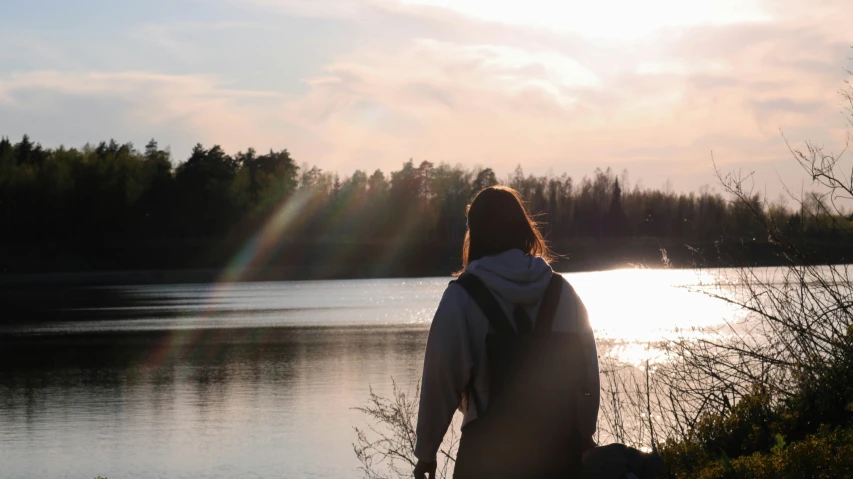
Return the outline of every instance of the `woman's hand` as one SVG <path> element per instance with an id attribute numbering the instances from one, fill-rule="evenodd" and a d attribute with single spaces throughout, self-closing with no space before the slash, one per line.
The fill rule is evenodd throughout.
<path id="1" fill-rule="evenodd" d="M 427 462 L 419 460 L 414 470 L 414 479 L 435 479 L 435 477 L 437 466 L 437 461 Z"/>

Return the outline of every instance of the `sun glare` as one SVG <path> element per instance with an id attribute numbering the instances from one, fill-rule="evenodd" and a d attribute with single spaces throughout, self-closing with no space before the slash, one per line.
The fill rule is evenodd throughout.
<path id="1" fill-rule="evenodd" d="M 630 39 L 645 35 L 662 28 L 710 24 L 725 24 L 747 22 L 763 22 L 771 19 L 758 2 L 752 1 L 724 0 L 713 2 L 686 2 L 682 0 L 651 0 L 643 2 L 628 0 L 576 1 L 532 0 L 521 2 L 501 0 L 400 0 L 405 4 L 436 6 L 488 21 L 538 26 L 560 31 L 578 33 L 586 36 L 609 39 Z"/>
<path id="2" fill-rule="evenodd" d="M 709 297 L 697 291 L 701 284 L 712 284 L 716 281 L 712 274 L 686 270 L 627 269 L 615 271 L 571 274 L 567 276 L 586 306 L 596 338 L 615 341 L 611 354 L 631 364 L 639 364 L 648 359 L 654 360 L 658 353 L 650 344 L 668 337 L 697 334 L 696 329 L 720 325 L 727 319 L 733 319 L 736 312 L 733 308 L 720 300 Z"/>

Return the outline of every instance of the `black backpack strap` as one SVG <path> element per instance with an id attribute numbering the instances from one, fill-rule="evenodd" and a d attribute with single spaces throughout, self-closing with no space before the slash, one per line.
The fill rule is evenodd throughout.
<path id="1" fill-rule="evenodd" d="M 538 334 L 548 334 L 552 329 L 553 323 L 558 304 L 561 296 L 563 279 L 562 276 L 553 272 L 547 287 L 540 306 L 535 327 L 534 332 Z"/>
<path id="2" fill-rule="evenodd" d="M 516 334 L 510 323 L 503 310 L 495 298 L 482 281 L 475 275 L 468 273 L 463 273 L 454 281 L 464 288 L 469 295 L 475 302 L 482 311 L 493 329 L 500 334 Z M 469 395 L 468 400 L 468 408 L 473 404 L 475 410 L 479 413 L 483 410 L 481 401 L 474 384 L 477 369 L 476 365 L 466 388 Z"/>
<path id="3" fill-rule="evenodd" d="M 515 334 L 515 330 L 509 321 L 503 309 L 492 294 L 481 280 L 475 275 L 468 273 L 463 273 L 455 282 L 464 288 L 483 312 L 493 329 L 500 334 Z"/>
<path id="4" fill-rule="evenodd" d="M 542 301 L 536 325 L 535 333 L 540 334 L 552 331 L 553 323 L 561 295 L 563 281 L 561 275 L 552 272 L 552 276 Z M 581 362 L 579 370 L 580 382 L 585 386 L 587 383 L 587 357 L 585 351 L 581 355 Z M 589 397 L 590 392 L 584 387 L 583 393 Z M 574 291 L 570 283 L 568 286 L 570 292 Z M 579 338 L 581 334 L 577 333 L 572 333 Z"/>

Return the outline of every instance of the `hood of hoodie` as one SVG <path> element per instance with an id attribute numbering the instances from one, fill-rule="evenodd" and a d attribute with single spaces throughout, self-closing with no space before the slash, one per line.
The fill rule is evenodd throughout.
<path id="1" fill-rule="evenodd" d="M 489 256 L 470 262 L 465 271 L 475 275 L 489 288 L 500 295 L 512 304 L 534 304 L 541 300 L 550 280 L 552 269 L 541 257 L 524 254 L 521 250 L 513 249 L 494 256 Z"/>

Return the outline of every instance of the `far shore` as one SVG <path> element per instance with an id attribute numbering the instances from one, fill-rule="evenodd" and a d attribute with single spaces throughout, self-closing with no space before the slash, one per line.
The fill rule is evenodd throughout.
<path id="1" fill-rule="evenodd" d="M 309 271 L 302 271 L 306 276 L 300 276 L 300 268 L 280 269 L 269 268 L 246 271 L 241 278 L 231 279 L 223 270 L 213 269 L 152 270 L 103 271 L 17 274 L 0 274 L 0 287 L 15 288 L 46 287 L 93 287 L 127 285 L 204 284 L 276 281 L 302 281 L 409 278 L 452 276 L 453 272 L 421 275 L 369 276 L 341 277 L 333 275 L 318 277 L 311 275 Z M 649 269 L 710 269 L 730 267 L 725 265 L 706 266 L 692 265 L 673 265 L 634 263 L 603 263 L 597 268 L 585 261 L 586 268 L 570 267 L 565 261 L 555 265 L 555 270 L 564 273 L 604 271 L 618 269 L 644 268 Z M 777 266 L 780 264 L 768 263 L 755 266 Z"/>
<path id="2" fill-rule="evenodd" d="M 317 242 L 313 243 L 292 243 L 265 261 L 262 267 L 242 267 L 228 254 L 210 254 L 206 244 L 176 244 L 155 249 L 145 245 L 104 245 L 84 250 L 32 244 L 0 251 L 0 288 L 166 284 L 204 284 L 228 282 L 321 280 L 432 277 L 450 276 L 460 268 L 459 248 L 454 245 L 407 245 L 389 257 L 390 245 Z M 551 246 L 559 254 L 552 266 L 559 272 L 586 272 L 630 268 L 664 268 L 687 269 L 741 266 L 772 266 L 786 264 L 778 257 L 773 244 L 758 241 L 721 243 L 717 242 L 687 244 L 647 237 L 641 238 L 580 239 L 556 243 Z M 835 242 L 812 242 L 805 245 L 815 264 L 853 263 L 853 247 Z M 258 258 L 254 258 L 246 264 L 258 263 Z"/>

